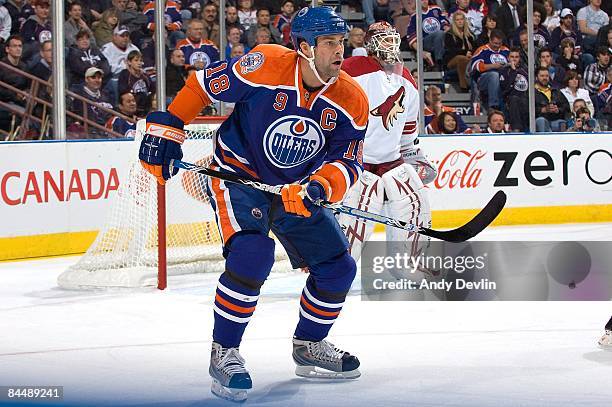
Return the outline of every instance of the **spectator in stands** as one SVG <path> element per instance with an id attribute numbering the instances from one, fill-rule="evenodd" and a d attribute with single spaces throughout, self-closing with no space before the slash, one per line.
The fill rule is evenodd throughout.
<path id="1" fill-rule="evenodd" d="M 572 105 L 571 110 L 571 115 L 574 117 L 578 110 L 579 109 L 583 107 L 587 107 L 586 101 L 583 99 L 575 99 Z"/>
<path id="2" fill-rule="evenodd" d="M 457 115 L 453 112 L 448 111 L 448 112 L 445 111 L 440 114 L 436 120 L 436 124 L 435 127 L 430 125 L 427 129 L 428 134 L 460 134 L 464 133 L 459 130 L 458 119 Z"/>
<path id="3" fill-rule="evenodd" d="M 474 37 L 478 37 L 482 32 L 483 27 L 482 26 L 484 14 L 480 9 L 471 4 L 470 0 L 455 0 L 456 4 L 449 9 L 448 11 L 451 21 L 453 16 L 457 11 L 462 12 L 465 16 L 468 24 L 467 25 L 469 30 Z"/>
<path id="4" fill-rule="evenodd" d="M 568 132 L 597 132 L 601 131 L 600 127 L 596 120 L 592 118 L 591 113 L 587 107 L 582 107 L 577 110 L 575 117 L 569 120 L 567 124 Z"/>
<path id="5" fill-rule="evenodd" d="M 41 46 L 40 53 L 41 59 L 30 69 L 30 73 L 35 76 L 43 80 L 47 81 L 51 77 L 52 71 L 52 56 L 53 44 L 51 40 L 46 40 Z"/>
<path id="6" fill-rule="evenodd" d="M 0 46 L 5 43 L 8 38 L 11 34 L 12 24 L 11 16 L 8 10 L 4 5 L 7 0 L 0 0 Z"/>
<path id="7" fill-rule="evenodd" d="M 444 33 L 450 29 L 450 24 L 445 14 L 441 8 L 437 6 L 429 6 L 429 0 L 420 0 L 422 9 L 423 51 L 423 57 L 428 64 L 436 69 L 441 68 L 443 64 L 444 50 Z M 416 38 L 416 12 L 411 18 L 407 34 L 409 46 L 416 51 L 417 47 Z"/>
<path id="8" fill-rule="evenodd" d="M 257 30 L 255 40 L 253 47 L 256 47 L 257 45 L 264 44 L 268 44 L 272 43 L 272 37 L 270 31 L 265 27 L 259 27 Z M 253 28 L 254 26 L 250 27 Z"/>
<path id="9" fill-rule="evenodd" d="M 177 2 L 181 4 L 181 13 L 183 21 L 186 21 L 192 19 L 200 19 L 201 17 L 202 8 L 203 4 L 202 0 L 181 0 Z M 231 2 L 227 2 L 228 6 Z"/>
<path id="10" fill-rule="evenodd" d="M 607 73 L 607 79 L 605 83 L 601 86 L 598 92 L 597 98 L 598 114 L 598 118 L 600 122 L 603 126 L 605 130 L 610 130 L 612 127 L 612 67 L 609 67 Z"/>
<path id="11" fill-rule="evenodd" d="M 483 16 L 482 23 L 481 22 L 482 29 L 481 33 L 476 40 L 474 47 L 476 49 L 483 45 L 487 44 L 489 41 L 489 37 L 492 30 L 496 29 L 497 25 L 497 18 L 493 15 L 490 14 Z"/>
<path id="12" fill-rule="evenodd" d="M 557 60 L 558 65 L 563 68 L 566 72 L 572 70 L 582 74 L 583 71 L 583 65 L 579 57 L 575 53 L 575 49 L 576 51 L 574 40 L 571 38 L 565 38 L 561 43 L 559 47 L 561 51 Z M 587 55 L 591 54 L 584 54 Z"/>
<path id="13" fill-rule="evenodd" d="M 494 134 L 501 133 L 505 133 L 505 117 L 502 111 L 496 110 L 491 110 L 487 116 L 487 126 L 486 133 L 490 133 Z"/>
<path id="14" fill-rule="evenodd" d="M 427 88 L 425 92 L 425 100 L 424 117 L 425 125 L 428 129 L 428 134 L 435 134 L 439 133 L 438 123 L 437 119 L 442 113 L 447 112 L 455 114 L 455 110 L 451 107 L 445 106 L 442 104 L 441 91 L 439 87 L 432 85 Z M 463 133 L 469 133 L 470 131 L 460 116 L 456 115 L 457 128 Z"/>
<path id="15" fill-rule="evenodd" d="M 69 60 L 67 66 L 70 77 L 70 84 L 75 84 L 83 82 L 85 73 L 90 67 L 97 67 L 103 71 L 103 80 L 109 79 L 111 72 L 111 68 L 107 59 L 97 47 L 91 46 L 90 37 L 90 32 L 85 30 L 77 32 L 75 44 L 69 48 L 67 59 Z"/>
<path id="16" fill-rule="evenodd" d="M 226 59 L 229 58 L 232 49 L 237 45 L 245 45 L 241 43 L 241 35 L 239 27 L 230 27 L 228 30 L 226 52 L 225 50 Z M 249 51 L 244 50 L 247 52 Z"/>
<path id="17" fill-rule="evenodd" d="M 117 26 L 113 32 L 112 42 L 108 43 L 102 47 L 101 51 L 108 61 L 111 67 L 111 72 L 113 76 L 117 77 L 122 70 L 126 69 L 126 60 L 129 53 L 133 51 L 140 51 L 137 47 L 130 42 L 129 32 L 126 26 Z"/>
<path id="18" fill-rule="evenodd" d="M 521 15 L 518 4 L 518 0 L 508 0 L 498 8 L 496 13 L 497 17 L 497 28 L 504 34 L 505 38 L 510 39 L 516 31 L 521 25 L 521 21 L 519 15 Z"/>
<path id="19" fill-rule="evenodd" d="M 116 110 L 129 119 L 117 116 L 111 116 L 107 121 L 105 125 L 106 128 L 122 135 L 127 138 L 132 138 L 135 136 L 136 124 L 138 120 L 137 111 L 137 104 L 134 95 L 130 92 L 120 93 L 119 100 Z"/>
<path id="20" fill-rule="evenodd" d="M 81 84 L 73 85 L 71 90 L 78 95 L 95 103 L 86 103 L 73 97 L 70 104 L 70 111 L 80 116 L 84 116 L 85 110 L 87 110 L 87 119 L 100 125 L 104 126 L 110 114 L 101 108 L 113 109 L 113 107 L 107 94 L 102 89 L 102 83 L 103 73 L 99 68 L 91 67 L 85 72 L 85 81 Z M 89 130 L 85 133 L 84 121 L 76 120 L 69 126 L 68 138 L 102 138 L 106 137 L 106 132 L 92 126 L 88 126 Z"/>
<path id="21" fill-rule="evenodd" d="M 101 48 L 108 43 L 112 41 L 113 33 L 118 24 L 118 14 L 117 9 L 113 8 L 106 10 L 102 13 L 101 20 L 93 25 L 93 31 L 97 46 Z"/>
<path id="22" fill-rule="evenodd" d="M 472 56 L 474 49 L 473 43 L 475 39 L 471 32 L 464 12 L 457 11 L 451 15 L 451 29 L 445 33 L 444 42 L 445 51 L 444 56 L 444 64 L 448 69 L 457 71 L 460 87 L 462 91 L 467 91 L 469 88 L 466 76 L 466 69 Z"/>
<path id="23" fill-rule="evenodd" d="M 53 44 L 51 40 L 49 40 L 41 44 L 40 55 L 40 59 L 30 70 L 31 74 L 44 81 L 49 81 L 52 74 Z M 42 127 L 46 127 L 50 118 L 51 108 L 48 106 L 41 103 L 37 103 L 34 108 L 33 112 L 35 116 L 43 120 L 43 126 L 41 126 L 38 122 L 34 122 L 34 126 L 39 133 L 41 128 Z M 39 84 L 37 95 L 37 97 L 48 102 L 52 102 L 52 87 L 43 84 Z"/>
<path id="24" fill-rule="evenodd" d="M 354 50 L 359 49 L 364 49 L 364 44 L 365 32 L 362 28 L 354 26 L 349 32 L 348 37 L 347 44 L 344 48 L 344 59 L 352 56 Z"/>
<path id="25" fill-rule="evenodd" d="M 388 0 L 361 0 L 361 4 L 362 10 L 364 14 L 366 26 L 373 24 L 377 20 L 376 15 L 386 14 L 386 9 L 388 5 Z"/>
<path id="26" fill-rule="evenodd" d="M 488 44 L 476 50 L 470 62 L 472 80 L 477 84 L 476 89 L 471 89 L 474 91 L 479 91 L 481 96 L 486 95 L 486 105 L 489 109 L 493 108 L 499 110 L 502 108 L 501 92 L 499 78 L 499 71 L 508 61 L 509 49 L 503 45 L 503 32 L 494 29 L 490 36 L 490 40 Z"/>
<path id="27" fill-rule="evenodd" d="M 582 45 L 586 53 L 593 53 L 596 47 L 598 30 L 609 23 L 609 15 L 601 9 L 602 0 L 590 0 L 588 5 L 580 9 L 577 14 L 578 27 L 583 36 L 583 40 Z"/>
<path id="28" fill-rule="evenodd" d="M 389 16 L 393 24 L 397 31 L 402 37 L 406 36 L 408 26 L 410 21 L 411 15 L 416 12 L 415 5 L 415 0 L 389 0 Z"/>
<path id="29" fill-rule="evenodd" d="M 34 8 L 34 15 L 32 15 L 26 20 L 21 28 L 21 36 L 24 40 L 23 59 L 25 63 L 29 63 L 34 54 L 38 54 L 40 44 L 45 41 L 52 39 L 52 32 L 51 23 L 49 19 L 50 9 L 49 0 L 33 0 L 32 5 Z"/>
<path id="30" fill-rule="evenodd" d="M 537 56 L 538 58 L 538 63 L 540 67 L 544 67 L 549 70 L 550 78 L 550 85 L 556 89 L 560 89 L 563 85 L 563 81 L 565 77 L 565 70 L 561 67 L 555 64 L 552 57 L 552 53 L 550 49 L 546 48 L 541 48 L 538 52 Z"/>
<path id="31" fill-rule="evenodd" d="M 564 131 L 565 122 L 570 113 L 570 108 L 567 100 L 560 91 L 551 87 L 549 83 L 550 79 L 548 69 L 540 66 L 537 70 L 535 90 L 536 128 L 536 132 Z"/>
<path id="32" fill-rule="evenodd" d="M 11 18 L 11 26 L 10 35 L 19 34 L 22 26 L 27 19 L 33 14 L 34 14 L 34 10 L 26 0 L 7 0 L 4 5 L 8 12 Z"/>
<path id="33" fill-rule="evenodd" d="M 240 43 L 232 47 L 231 52 L 229 56 L 231 58 L 239 57 L 245 54 L 246 53 L 245 49 L 245 45 L 241 43 Z"/>
<path id="34" fill-rule="evenodd" d="M 584 82 L 587 89 L 590 92 L 591 96 L 595 95 L 599 89 L 605 82 L 608 68 L 610 65 L 610 51 L 605 47 L 599 47 L 596 52 L 596 62 L 587 66 L 584 72 Z"/>
<path id="35" fill-rule="evenodd" d="M 564 8 L 560 14 L 560 25 L 552 31 L 550 45 L 552 51 L 558 54 L 562 54 L 561 43 L 564 39 L 571 39 L 573 42 L 576 49 L 575 53 L 580 53 L 582 41 L 581 35 L 576 32 L 574 23 L 573 12 L 568 8 Z"/>
<path id="36" fill-rule="evenodd" d="M 101 20 L 101 17 L 104 11 L 112 7 L 112 0 L 80 0 L 82 7 L 83 16 L 90 26 L 95 22 Z"/>
<path id="37" fill-rule="evenodd" d="M 533 36 L 536 48 L 537 49 L 548 47 L 550 42 L 550 34 L 542 23 L 546 16 L 546 9 L 539 3 L 534 3 L 533 8 Z M 520 34 L 523 30 L 527 30 L 526 8 L 522 8 L 522 18 L 523 24 L 517 29 L 509 40 L 510 44 L 514 46 L 520 43 Z"/>
<path id="38" fill-rule="evenodd" d="M 290 33 L 292 16 L 293 16 L 295 9 L 295 5 L 293 0 L 283 0 L 281 7 L 281 13 L 277 14 L 273 22 L 273 26 L 278 29 L 281 34 L 282 40 L 282 45 L 288 46 L 291 42 Z"/>
<path id="39" fill-rule="evenodd" d="M 577 99 L 581 99 L 585 101 L 586 105 L 590 111 L 593 116 L 595 110 L 594 106 L 590 98 L 589 92 L 585 89 L 579 87 L 580 83 L 580 77 L 578 73 L 574 71 L 568 71 L 565 76 L 563 89 L 561 89 L 561 93 L 564 95 L 567 100 L 569 105 L 573 106 L 574 101 Z"/>
<path id="40" fill-rule="evenodd" d="M 244 27 L 245 31 L 249 29 L 251 25 L 257 24 L 257 18 L 256 11 L 253 7 L 252 0 L 238 0 L 238 18 L 240 22 Z"/>
<path id="41" fill-rule="evenodd" d="M 555 6 L 555 0 L 544 0 L 543 5 L 545 9 L 546 13 L 546 18 L 543 23 L 543 24 L 550 34 L 551 32 L 560 25 L 560 12 Z"/>
<path id="42" fill-rule="evenodd" d="M 26 66 L 22 60 L 23 46 L 23 41 L 19 35 L 11 35 L 7 40 L 5 44 L 5 56 L 0 61 L 22 71 L 26 71 Z M 0 81 L 21 90 L 26 90 L 30 84 L 28 80 L 23 75 L 8 69 L 0 69 Z M 0 85 L 0 101 L 7 103 L 11 105 L 25 106 L 26 102 L 26 97 L 22 94 L 15 92 Z M 7 131 L 16 125 L 15 120 L 19 121 L 19 118 L 0 108 L 0 129 Z"/>
<path id="43" fill-rule="evenodd" d="M 516 46 L 510 50 L 508 58 L 509 63 L 500 69 L 500 86 L 506 111 L 508 115 L 508 120 L 510 127 L 513 131 L 529 132 L 529 108 L 528 93 L 529 85 L 527 68 L 526 64 L 521 63 L 520 51 Z"/>
<path id="44" fill-rule="evenodd" d="M 204 30 L 204 23 L 200 20 L 192 19 L 187 24 L 187 37 L 177 43 L 176 48 L 182 50 L 187 64 L 190 66 L 190 69 L 201 70 L 208 66 L 210 63 L 218 61 L 220 57 L 218 49 L 212 41 L 203 38 Z"/>
<path id="45" fill-rule="evenodd" d="M 65 45 L 69 47 L 75 44 L 77 32 L 84 31 L 88 32 L 91 43 L 91 45 L 96 45 L 93 33 L 82 16 L 82 7 L 80 2 L 74 1 L 67 6 L 69 16 L 64 25 L 64 37 Z"/>
<path id="46" fill-rule="evenodd" d="M 232 27 L 236 27 L 240 29 L 242 36 L 246 31 L 246 29 L 238 19 L 238 9 L 234 6 L 227 6 L 225 12 L 225 16 L 226 20 L 225 22 L 226 26 L 226 30 Z"/>
<path id="47" fill-rule="evenodd" d="M 218 14 L 217 7 L 212 3 L 208 3 L 205 7 L 204 5 L 203 14 L 204 30 L 201 38 L 211 41 L 219 50 L 220 38 L 220 27 L 218 23 Z"/>
<path id="48" fill-rule="evenodd" d="M 118 94 L 129 92 L 133 93 L 136 99 L 137 105 L 137 114 L 142 117 L 146 116 L 150 109 L 151 105 L 151 97 L 155 90 L 149 78 L 143 71 L 143 61 L 140 51 L 134 50 L 129 53 L 126 62 L 126 69 L 119 74 L 118 83 Z"/>
<path id="49" fill-rule="evenodd" d="M 255 46 L 256 40 L 256 35 L 260 28 L 267 28 L 271 35 L 271 42 L 278 44 L 282 43 L 281 32 L 280 34 L 279 30 L 270 23 L 270 10 L 266 8 L 262 8 L 257 10 L 256 14 L 257 18 L 257 23 L 250 26 L 246 33 L 247 41 L 247 45 L 252 48 Z"/>
<path id="50" fill-rule="evenodd" d="M 164 18 L 166 31 L 168 32 L 168 37 L 171 48 L 175 47 L 176 43 L 185 37 L 184 33 L 181 31 L 183 24 L 182 17 L 180 11 L 180 6 L 175 2 L 170 0 L 165 2 Z M 147 19 L 147 28 L 151 35 L 155 29 L 155 1 L 149 1 L 144 7 L 143 12 Z"/>
<path id="51" fill-rule="evenodd" d="M 145 14 L 137 9 L 128 8 L 128 0 L 112 0 L 113 7 L 116 11 L 119 19 L 118 26 L 126 26 L 130 33 L 135 32 L 141 31 L 146 28 L 148 22 L 148 18 Z"/>
<path id="52" fill-rule="evenodd" d="M 183 51 L 180 49 L 176 49 L 171 52 L 169 63 L 166 66 L 166 90 L 167 106 L 172 101 L 180 89 L 184 86 L 188 73 L 187 69 L 185 67 L 185 59 Z"/>
<path id="53" fill-rule="evenodd" d="M 528 56 L 528 34 L 526 28 L 519 33 L 519 43 L 521 59 L 521 63 L 526 65 L 529 63 Z M 537 48 L 535 51 L 537 55 Z"/>

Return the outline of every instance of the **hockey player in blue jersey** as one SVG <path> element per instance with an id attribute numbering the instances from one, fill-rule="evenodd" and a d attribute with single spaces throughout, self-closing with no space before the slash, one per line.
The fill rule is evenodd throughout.
<path id="1" fill-rule="evenodd" d="M 238 349 L 247 324 L 254 312 L 261 288 L 274 262 L 274 240 L 267 236 L 271 229 L 287 251 L 294 267 L 308 267 L 310 272 L 300 299 L 299 320 L 293 336 L 293 358 L 297 365 L 296 374 L 307 377 L 357 378 L 360 374 L 358 359 L 325 340 L 341 309 L 356 272 L 356 266 L 347 249 L 349 245 L 332 213 L 310 203 L 318 198 L 338 203 L 362 173 L 362 145 L 368 118 L 368 101 L 361 87 L 340 68 L 343 58 L 343 38 L 347 29 L 346 22 L 329 7 L 303 8 L 292 22 L 291 37 L 297 52 L 277 45 L 260 45 L 240 58 L 217 62 L 191 75 L 166 112 L 153 112 L 147 116 L 146 132 L 139 155 L 143 165 L 163 183 L 173 176 L 168 165 L 170 160 L 182 158 L 181 145 L 185 137 L 182 126 L 193 119 L 203 106 L 217 101 L 234 102 L 236 108 L 215 134 L 212 168 L 275 185 L 283 185 L 281 198 L 241 185 L 210 178 L 206 190 L 215 211 L 226 260 L 225 272 L 220 276 L 215 296 L 213 341 L 209 373 L 213 378 L 213 394 L 233 400 L 244 400 L 253 383 Z"/>

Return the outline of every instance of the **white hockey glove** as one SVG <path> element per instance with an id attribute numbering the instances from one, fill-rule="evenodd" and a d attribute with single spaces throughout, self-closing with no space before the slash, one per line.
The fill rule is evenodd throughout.
<path id="1" fill-rule="evenodd" d="M 411 165 L 415 170 L 425 185 L 433 181 L 437 175 L 437 169 L 425 156 L 420 148 L 413 144 L 412 144 L 404 148 L 404 146 L 400 151 L 401 156 L 405 163 Z"/>

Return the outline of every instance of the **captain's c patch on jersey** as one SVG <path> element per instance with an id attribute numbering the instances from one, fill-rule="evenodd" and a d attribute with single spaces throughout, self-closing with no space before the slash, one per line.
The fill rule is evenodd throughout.
<path id="1" fill-rule="evenodd" d="M 244 55 L 240 60 L 240 68 L 243 75 L 248 73 L 253 72 L 260 68 L 263 65 L 265 58 L 262 52 L 253 52 Z"/>
<path id="2" fill-rule="evenodd" d="M 290 168 L 295 167 L 309 160 L 322 150 L 325 140 L 322 131 L 314 120 L 294 115 L 290 115 L 281 118 L 272 123 L 267 129 L 263 138 L 263 148 L 266 156 L 271 163 L 280 168 Z"/>

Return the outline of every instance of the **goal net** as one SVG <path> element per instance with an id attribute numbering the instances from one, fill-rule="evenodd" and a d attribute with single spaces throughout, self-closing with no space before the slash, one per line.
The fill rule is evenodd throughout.
<path id="1" fill-rule="evenodd" d="M 190 273 L 223 271 L 224 264 L 219 233 L 215 221 L 215 216 L 205 191 L 206 176 L 192 172 L 182 171 L 165 185 L 165 201 L 159 196 L 156 179 L 143 169 L 138 159 L 138 150 L 146 125 L 142 119 L 138 124 L 131 155 L 134 159 L 129 166 L 109 210 L 107 220 L 94 242 L 78 262 L 60 275 L 57 280 L 60 287 L 74 289 L 102 287 L 137 287 L 158 285 L 158 276 L 186 274 Z M 212 135 L 222 122 L 221 118 L 202 118 L 186 127 L 186 138 L 183 148 L 183 160 L 205 166 L 209 164 L 212 152 Z M 282 248 L 277 249 L 277 259 L 276 270 L 291 270 L 290 265 Z M 165 243 L 160 258 L 158 247 L 159 236 Z"/>

